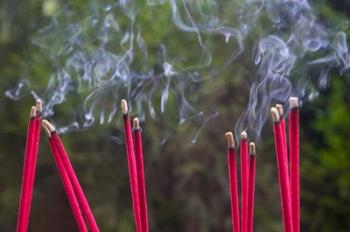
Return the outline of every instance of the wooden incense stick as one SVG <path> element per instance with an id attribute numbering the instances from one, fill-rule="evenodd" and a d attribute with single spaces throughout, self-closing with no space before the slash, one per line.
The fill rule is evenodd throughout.
<path id="1" fill-rule="evenodd" d="M 248 206 L 248 191 L 249 171 L 249 166 L 248 145 L 247 134 L 244 130 L 241 134 L 240 150 L 241 160 L 241 226 L 242 232 L 248 232 L 247 228 Z"/>
<path id="2" fill-rule="evenodd" d="M 233 134 L 232 132 L 226 132 L 225 135 L 227 142 L 227 160 L 228 164 L 229 184 L 230 192 L 231 210 L 231 214 L 232 226 L 233 232 L 240 232 L 240 219 L 239 210 L 238 189 L 238 183 L 237 174 L 236 159 L 235 144 Z"/>
<path id="3" fill-rule="evenodd" d="M 286 157 L 287 165 L 288 166 L 289 166 L 288 157 L 287 141 L 286 130 L 286 122 L 284 113 L 284 109 L 282 104 L 276 104 L 276 106 L 275 106 L 278 111 L 280 117 L 280 121 L 282 130 L 282 135 L 283 137 L 282 142 L 283 140 L 284 153 Z"/>
<path id="4" fill-rule="evenodd" d="M 299 105 L 298 98 L 292 97 L 289 100 L 290 113 L 289 114 L 289 140 L 290 162 L 290 174 L 291 208 L 292 212 L 293 228 L 294 232 L 300 232 L 300 191 L 299 156 Z"/>
<path id="5" fill-rule="evenodd" d="M 52 138 L 52 136 L 56 134 L 55 129 L 48 121 L 44 120 L 42 124 L 49 137 L 49 142 L 50 148 L 54 157 L 54 158 L 59 175 L 65 191 L 72 210 L 75 219 L 79 230 L 81 232 L 87 232 L 88 230 L 81 210 L 73 187 L 67 171 L 62 160 L 60 156 L 60 151 L 59 153 L 58 147 L 56 143 Z"/>
<path id="6" fill-rule="evenodd" d="M 140 125 L 139 120 L 136 116 L 133 121 L 133 129 L 134 137 L 135 151 L 137 170 L 138 179 L 140 206 L 140 212 L 142 227 L 142 231 L 144 232 L 149 232 L 148 214 L 147 201 L 146 186 L 145 182 L 144 161 L 143 147 L 142 140 L 142 131 Z"/>
<path id="7" fill-rule="evenodd" d="M 26 143 L 24 158 L 22 177 L 20 197 L 18 213 L 17 221 L 17 225 L 16 232 L 25 232 L 27 231 L 29 219 L 28 220 L 30 209 L 29 201 L 30 183 L 30 162 L 33 150 L 35 124 L 36 111 L 37 111 L 35 106 L 32 106 L 30 113 L 30 118 L 28 124 Z"/>
<path id="8" fill-rule="evenodd" d="M 271 107 L 271 111 L 273 122 L 274 139 L 276 156 L 278 177 L 281 201 L 281 206 L 283 223 L 285 232 L 293 232 L 292 225 L 291 210 L 290 189 L 287 163 L 285 159 L 284 152 L 283 142 L 282 129 L 280 121 L 280 117 L 278 111 L 275 107 Z"/>
<path id="9" fill-rule="evenodd" d="M 131 193 L 135 223 L 137 232 L 142 232 L 142 228 L 140 210 L 140 204 L 139 193 L 137 167 L 135 154 L 132 135 L 131 125 L 127 102 L 124 98 L 121 102 L 121 110 L 123 115 L 124 123 L 126 150 L 128 163 L 129 179 L 130 183 Z"/>
<path id="10" fill-rule="evenodd" d="M 60 138 L 57 133 L 54 133 L 54 131 L 51 131 L 51 139 L 53 144 L 55 145 L 59 155 L 60 159 L 64 166 L 65 170 L 67 173 L 75 194 L 77 198 L 79 205 L 90 229 L 90 231 L 95 232 L 99 232 L 99 229 L 97 225 L 96 221 L 89 204 L 82 188 L 77 177 L 68 155 L 64 148 L 63 144 Z M 49 126 L 49 122 L 45 120 L 44 124 L 47 125 L 47 128 L 54 128 L 53 125 Z"/>
<path id="11" fill-rule="evenodd" d="M 249 232 L 253 232 L 254 216 L 254 208 L 255 190 L 255 186 L 256 166 L 256 148 L 255 143 L 251 142 L 250 144 L 249 142 L 249 157 L 250 155 L 249 164 L 249 180 L 248 209 L 248 230 Z"/>

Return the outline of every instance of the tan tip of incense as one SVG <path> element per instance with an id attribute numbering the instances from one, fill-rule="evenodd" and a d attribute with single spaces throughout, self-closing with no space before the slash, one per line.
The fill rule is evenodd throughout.
<path id="1" fill-rule="evenodd" d="M 291 109 L 300 107 L 299 106 L 299 101 L 297 97 L 290 97 L 289 100 L 289 108 Z"/>
<path id="2" fill-rule="evenodd" d="M 43 104 L 41 100 L 39 99 L 37 99 L 36 102 L 36 107 L 38 112 L 42 112 L 43 108 Z"/>
<path id="3" fill-rule="evenodd" d="M 133 120 L 133 129 L 136 130 L 140 130 L 140 124 L 138 116 L 137 118 L 136 116 Z"/>
<path id="4" fill-rule="evenodd" d="M 49 137 L 51 137 L 51 133 L 54 132 L 55 132 L 55 128 L 49 121 L 45 120 L 43 120 L 42 123 L 43 128 L 44 128 L 47 133 Z"/>
<path id="5" fill-rule="evenodd" d="M 225 135 L 227 142 L 228 149 L 229 148 L 234 148 L 235 146 L 234 137 L 232 132 L 230 131 L 228 132 L 226 132 Z"/>
<path id="6" fill-rule="evenodd" d="M 255 156 L 256 154 L 256 146 L 254 142 L 250 142 L 249 145 L 249 153 L 251 156 Z"/>
<path id="7" fill-rule="evenodd" d="M 282 116 L 284 113 L 284 109 L 282 104 L 276 104 L 275 106 L 277 109 L 280 116 Z"/>
<path id="8" fill-rule="evenodd" d="M 271 113 L 273 121 L 274 122 L 279 122 L 280 120 L 280 116 L 278 111 L 276 107 L 272 107 L 271 109 Z"/>
<path id="9" fill-rule="evenodd" d="M 124 115 L 128 114 L 128 105 L 126 100 L 124 99 L 122 99 L 121 102 L 121 110 L 123 115 L 124 113 Z"/>
<path id="10" fill-rule="evenodd" d="M 240 135 L 241 139 L 247 139 L 247 132 L 246 131 L 242 131 Z"/>
<path id="11" fill-rule="evenodd" d="M 36 116 L 37 108 L 34 106 L 32 106 L 30 112 L 30 116 L 31 118 Z"/>

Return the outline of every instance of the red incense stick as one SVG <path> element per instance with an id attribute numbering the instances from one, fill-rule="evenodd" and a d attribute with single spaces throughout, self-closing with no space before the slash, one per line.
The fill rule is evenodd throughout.
<path id="1" fill-rule="evenodd" d="M 282 130 L 282 135 L 283 139 L 282 140 L 284 149 L 284 153 L 286 158 L 285 158 L 287 162 L 287 166 L 289 166 L 288 157 L 287 143 L 286 128 L 286 121 L 285 121 L 283 105 L 279 104 L 275 104 L 277 105 L 275 106 L 278 111 L 280 117 L 280 121 Z"/>
<path id="2" fill-rule="evenodd" d="M 289 100 L 290 113 L 289 114 L 289 140 L 290 162 L 290 178 L 291 190 L 290 188 L 291 194 L 291 205 L 293 224 L 293 228 L 294 232 L 300 232 L 300 191 L 299 156 L 299 107 L 298 98 L 292 97 Z"/>
<path id="3" fill-rule="evenodd" d="M 128 109 L 127 101 L 123 99 L 121 102 L 121 110 L 123 115 L 124 121 L 125 138 L 126 144 L 126 150 L 128 163 L 129 177 L 130 185 L 131 189 L 131 193 L 135 223 L 137 232 L 142 232 L 142 228 L 140 210 L 140 204 L 139 195 L 137 167 L 134 148 L 132 134 L 130 118 L 129 116 Z"/>
<path id="4" fill-rule="evenodd" d="M 138 181 L 140 201 L 140 213 L 142 225 L 142 231 L 144 232 L 148 232 L 149 230 L 148 216 L 147 201 L 146 188 L 145 183 L 144 162 L 143 148 L 142 141 L 142 132 L 138 118 L 134 118 L 133 123 L 133 127 L 134 137 L 136 162 L 137 168 Z"/>
<path id="5" fill-rule="evenodd" d="M 68 175 L 72 186 L 82 212 L 86 219 L 91 232 L 99 232 L 99 228 L 98 227 L 94 216 L 88 202 L 86 197 L 77 177 L 68 155 L 64 148 L 63 144 L 58 134 L 53 131 L 52 132 L 53 127 L 48 121 L 44 120 L 43 122 L 46 126 L 47 128 L 51 128 L 51 139 L 55 145 L 61 160 Z"/>
<path id="6" fill-rule="evenodd" d="M 249 142 L 249 153 L 250 157 L 249 162 L 249 185 L 248 204 L 248 230 L 249 232 L 253 232 L 254 216 L 254 206 L 255 190 L 255 186 L 256 166 L 256 150 L 255 143 L 251 142 L 250 144 Z"/>
<path id="7" fill-rule="evenodd" d="M 25 232 L 27 231 L 29 219 L 28 220 L 30 209 L 29 199 L 30 185 L 30 162 L 32 155 L 33 151 L 34 135 L 35 128 L 36 106 L 32 106 L 30 113 L 30 119 L 28 125 L 26 143 L 24 158 L 23 170 L 22 177 L 21 190 L 20 197 L 18 215 L 16 232 Z"/>
<path id="8" fill-rule="evenodd" d="M 49 142 L 50 148 L 52 152 L 60 178 L 65 190 L 67 197 L 72 209 L 73 214 L 80 232 L 87 232 L 88 230 L 83 217 L 81 210 L 79 206 L 78 200 L 76 196 L 70 179 L 68 173 L 60 156 L 60 152 L 56 140 L 54 140 L 52 136 L 56 134 L 54 127 L 49 123 L 45 120 L 43 122 L 43 128 L 47 131 L 49 138 Z"/>
<path id="9" fill-rule="evenodd" d="M 282 216 L 284 228 L 284 232 L 291 232 L 293 231 L 292 227 L 291 208 L 290 189 L 287 163 L 285 159 L 284 152 L 283 142 L 282 129 L 279 115 L 278 111 L 274 106 L 271 109 L 272 118 L 274 123 L 273 125 L 274 137 L 275 149 L 276 153 L 277 167 L 279 183 L 281 202 Z"/>
<path id="10" fill-rule="evenodd" d="M 227 160 L 228 164 L 229 184 L 230 190 L 231 210 L 231 214 L 232 226 L 233 232 L 240 232 L 240 219 L 239 210 L 238 189 L 237 171 L 236 164 L 236 153 L 234 149 L 235 147 L 234 138 L 232 132 L 227 132 L 225 134 L 227 141 Z"/>
<path id="11" fill-rule="evenodd" d="M 248 191 L 249 171 L 249 166 L 248 147 L 247 134 L 244 130 L 241 134 L 240 150 L 241 156 L 241 226 L 242 232 L 246 232 L 248 231 L 247 224 L 248 213 L 247 208 L 248 210 Z"/>

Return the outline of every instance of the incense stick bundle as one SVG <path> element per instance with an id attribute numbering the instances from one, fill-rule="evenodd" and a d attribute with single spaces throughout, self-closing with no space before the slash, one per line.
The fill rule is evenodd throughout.
<path id="1" fill-rule="evenodd" d="M 54 155 L 58 156 L 59 162 L 63 164 L 63 169 L 58 169 L 62 172 L 67 173 L 69 180 L 68 184 L 72 186 L 74 192 L 73 192 L 78 202 L 79 207 L 80 207 L 89 227 L 91 232 L 100 232 L 98 227 L 94 216 L 88 202 L 86 197 L 77 177 L 68 155 L 64 148 L 63 144 L 60 138 L 56 132 L 55 132 L 54 128 L 48 121 L 44 120 L 43 124 L 45 128 L 49 132 L 50 142 L 54 147 L 55 150 L 52 149 L 53 153 L 57 153 Z"/>
<path id="2" fill-rule="evenodd" d="M 20 199 L 18 212 L 17 225 L 17 229 L 16 227 L 17 232 L 25 232 L 27 231 L 29 219 L 28 220 L 30 210 L 29 197 L 29 193 L 31 187 L 30 184 L 30 169 L 31 169 L 30 165 L 32 157 L 33 152 L 33 148 L 35 128 L 35 124 L 36 120 L 35 121 L 37 111 L 35 106 L 32 106 L 30 113 L 30 118 L 28 124 L 26 143 L 23 168 L 21 188 Z"/>
<path id="3" fill-rule="evenodd" d="M 292 227 L 291 208 L 290 188 L 289 181 L 287 161 L 284 159 L 286 158 L 284 153 L 282 129 L 280 121 L 280 117 L 278 111 L 274 106 L 271 109 L 272 118 L 274 123 L 273 124 L 274 138 L 277 166 L 279 184 L 281 201 L 282 216 L 284 228 L 284 232 L 291 232 L 293 231 Z"/>
<path id="4" fill-rule="evenodd" d="M 142 232 L 142 228 L 140 210 L 139 188 L 138 181 L 137 167 L 134 147 L 131 126 L 130 117 L 128 112 L 128 108 L 127 101 L 123 99 L 121 102 L 121 110 L 123 115 L 124 123 L 125 137 L 126 145 L 126 149 L 128 164 L 129 178 L 130 184 L 134 218 L 137 232 Z"/>
<path id="5" fill-rule="evenodd" d="M 255 186 L 256 166 L 256 148 L 255 143 L 251 142 L 250 144 L 249 142 L 249 157 L 250 155 L 249 164 L 249 179 L 248 208 L 248 230 L 249 232 L 253 232 L 254 216 L 254 206 L 255 190 Z"/>
<path id="6" fill-rule="evenodd" d="M 236 164 L 236 156 L 234 138 L 232 132 L 226 132 L 225 136 L 227 140 L 227 158 L 228 166 L 229 182 L 230 194 L 231 208 L 231 212 L 232 228 L 234 232 L 240 232 L 240 219 L 239 210 L 238 189 L 237 171 Z"/>
<path id="7" fill-rule="evenodd" d="M 59 175 L 65 191 L 72 210 L 75 219 L 79 230 L 81 232 L 87 232 L 88 230 L 81 210 L 79 205 L 78 200 L 73 187 L 67 171 L 62 160 L 59 149 L 56 143 L 52 138 L 52 136 L 56 134 L 54 127 L 49 123 L 45 120 L 43 122 L 43 126 L 46 131 L 47 131 L 49 138 L 49 143 L 51 151 L 52 151 L 56 166 L 58 170 Z"/>
<path id="8" fill-rule="evenodd" d="M 294 232 L 300 232 L 300 191 L 299 156 L 299 105 L 298 98 L 292 97 L 289 100 L 290 113 L 289 114 L 289 140 L 290 162 L 290 167 L 291 201 L 292 218 L 293 222 L 293 228 Z"/>
<path id="9" fill-rule="evenodd" d="M 241 160 L 241 226 L 242 232 L 247 232 L 248 226 L 247 222 L 248 216 L 248 191 L 249 185 L 248 187 L 249 175 L 249 164 L 248 149 L 248 145 L 247 134 L 244 130 L 241 134 L 240 150 Z"/>
<path id="10" fill-rule="evenodd" d="M 148 216 L 147 201 L 146 188 L 145 183 L 144 162 L 143 148 L 142 141 L 142 132 L 138 118 L 134 118 L 133 123 L 134 142 L 135 146 L 135 151 L 137 170 L 138 184 L 139 190 L 140 208 L 140 212 L 142 227 L 142 231 L 144 232 L 148 232 L 149 230 Z"/>

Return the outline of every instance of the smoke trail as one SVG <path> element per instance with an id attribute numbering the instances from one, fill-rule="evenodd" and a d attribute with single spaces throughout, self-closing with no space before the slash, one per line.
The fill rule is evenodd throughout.
<path id="1" fill-rule="evenodd" d="M 45 116 L 52 116 L 57 106 L 76 96 L 83 98 L 84 102 L 72 122 L 60 128 L 60 132 L 75 129 L 87 128 L 97 123 L 110 123 L 117 112 L 120 99 L 126 97 L 132 104 L 133 110 L 143 121 L 148 117 L 153 120 L 158 120 L 168 112 L 173 113 L 173 109 L 167 109 L 168 102 L 176 102 L 179 124 L 192 119 L 200 112 L 206 116 L 201 120 L 203 124 L 218 114 L 197 109 L 197 101 L 201 85 L 208 83 L 219 77 L 228 67 L 251 67 L 241 78 L 251 77 L 250 95 L 246 107 L 236 125 L 236 134 L 245 129 L 257 140 L 268 117 L 269 108 L 275 103 L 284 103 L 291 95 L 300 97 L 304 101 L 316 97 L 318 88 L 327 88 L 330 70 L 338 70 L 340 75 L 349 72 L 350 62 L 346 33 L 326 26 L 318 19 L 314 8 L 305 0 L 297 1 L 275 0 L 271 1 L 235 0 L 210 1 L 206 0 L 189 1 L 185 0 L 148 0 L 144 2 L 121 0 L 105 4 L 99 4 L 92 1 L 85 9 L 78 11 L 69 6 L 64 7 L 46 28 L 41 29 L 32 41 L 50 61 L 54 70 L 49 80 L 45 91 L 32 91 L 29 80 L 21 80 L 15 88 L 7 91 L 5 95 L 17 100 L 24 92 L 31 91 L 33 95 L 41 98 L 46 102 L 44 112 Z M 168 37 L 176 34 L 176 38 Z"/>

